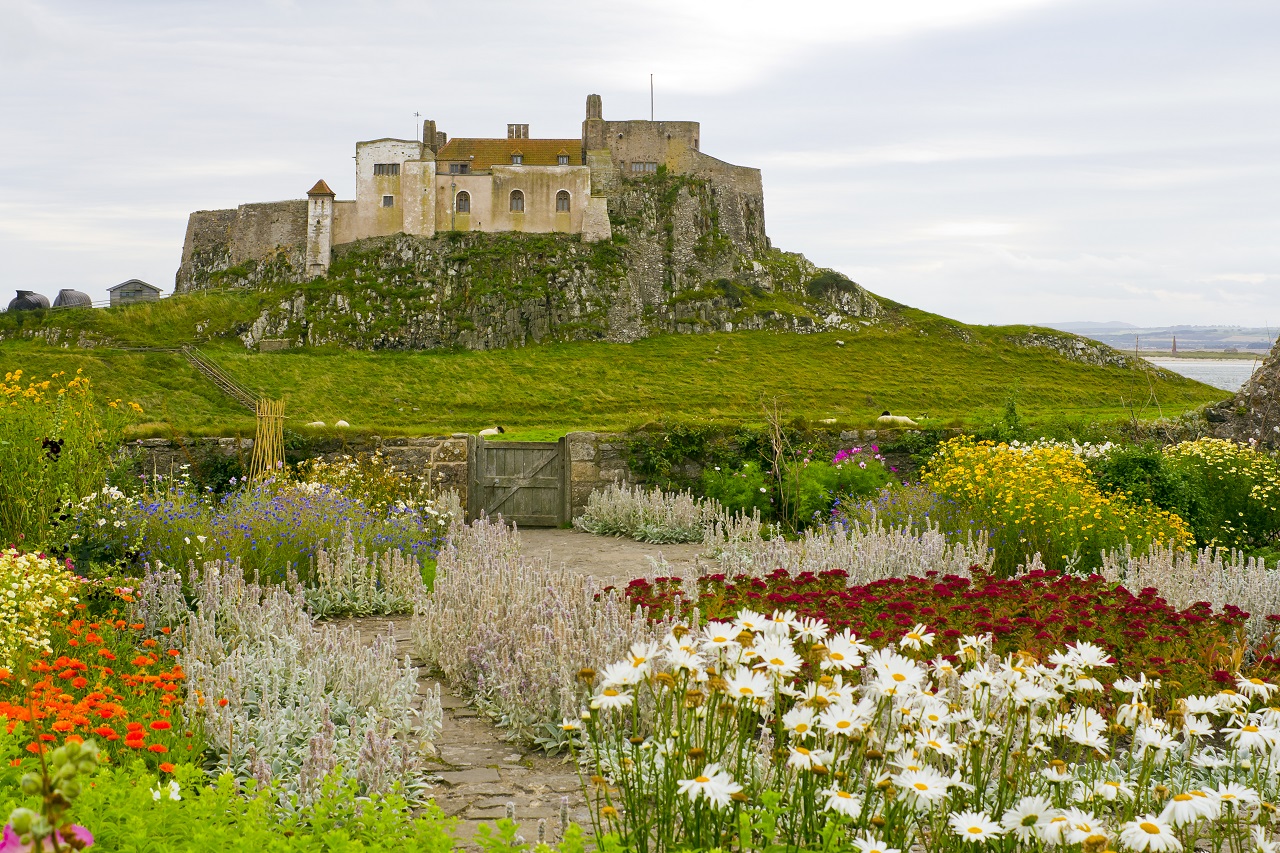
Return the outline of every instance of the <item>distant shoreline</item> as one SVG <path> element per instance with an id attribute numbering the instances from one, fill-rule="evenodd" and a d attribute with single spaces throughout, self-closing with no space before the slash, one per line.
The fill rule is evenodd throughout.
<path id="1" fill-rule="evenodd" d="M 1242 352 L 1202 351 L 1180 351 L 1176 353 L 1169 351 L 1139 350 L 1136 355 L 1145 358 L 1212 359 L 1231 360 L 1265 360 L 1267 352 Z"/>

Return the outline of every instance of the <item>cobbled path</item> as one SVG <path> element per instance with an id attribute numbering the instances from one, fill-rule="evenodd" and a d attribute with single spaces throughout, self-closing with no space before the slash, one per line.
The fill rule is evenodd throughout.
<path id="1" fill-rule="evenodd" d="M 590 817 L 575 766 L 561 757 L 551 757 L 506 741 L 502 730 L 432 676 L 412 651 L 410 617 L 368 617 L 341 621 L 356 627 L 368 641 L 391 630 L 400 657 L 408 656 L 423 673 L 418 690 L 423 695 L 440 683 L 444 730 L 436 742 L 437 756 L 430 770 L 439 778 L 433 793 L 436 804 L 448 815 L 459 818 L 458 837 L 470 839 L 478 825 L 505 817 L 510 806 L 526 840 L 535 843 L 542 820 L 547 842 L 560 840 L 562 812 L 582 827 L 590 827 Z M 651 570 L 647 557 L 664 557 L 677 572 L 693 565 L 699 545 L 657 546 L 563 530 L 522 530 L 522 550 L 526 556 L 568 566 L 575 571 L 596 576 L 606 584 L 624 582 Z"/>

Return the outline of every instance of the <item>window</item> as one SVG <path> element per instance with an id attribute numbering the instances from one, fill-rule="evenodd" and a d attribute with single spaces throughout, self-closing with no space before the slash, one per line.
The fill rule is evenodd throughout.
<path id="1" fill-rule="evenodd" d="M 630 171 L 633 173 L 656 173 L 658 164 L 654 162 L 633 161 L 630 165 Z"/>
<path id="2" fill-rule="evenodd" d="M 570 195 L 568 191 L 562 190 L 556 194 L 556 211 L 559 213 L 563 212 L 566 213 L 570 211 Z"/>
<path id="3" fill-rule="evenodd" d="M 523 192 L 519 190 L 513 190 L 510 196 L 510 211 L 514 213 L 523 213 L 525 210 L 525 202 Z"/>
<path id="4" fill-rule="evenodd" d="M 449 163 L 449 174 L 458 174 L 465 175 L 470 174 L 470 163 Z"/>
<path id="5" fill-rule="evenodd" d="M 559 154 L 558 157 L 558 165 L 565 166 L 569 165 L 569 155 L 565 154 Z"/>
<path id="6" fill-rule="evenodd" d="M 523 162 L 523 154 L 516 153 L 511 155 L 511 163 L 514 165 L 521 165 Z"/>
<path id="7" fill-rule="evenodd" d="M 470 200 L 469 193 L 465 191 L 459 191 L 455 197 L 455 213 L 470 214 Z"/>
<path id="8" fill-rule="evenodd" d="M 390 195 L 384 195 L 382 198 L 382 207 L 386 208 L 390 208 L 394 206 L 394 196 Z"/>
<path id="9" fill-rule="evenodd" d="M 400 173 L 400 164 L 396 163 L 376 163 L 374 166 L 374 176 L 398 176 Z"/>

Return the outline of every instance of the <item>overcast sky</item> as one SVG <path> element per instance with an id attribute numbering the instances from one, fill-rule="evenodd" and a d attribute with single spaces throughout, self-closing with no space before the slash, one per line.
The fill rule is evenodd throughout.
<path id="1" fill-rule="evenodd" d="M 55 294 L 61 287 L 78 287 L 100 299 L 108 286 L 136 276 L 171 291 L 189 211 L 302 196 L 322 176 L 343 199 L 352 197 L 355 140 L 413 135 L 418 111 L 452 136 L 504 136 L 506 122 L 528 122 L 533 136 L 578 136 L 587 93 L 602 94 L 605 118 L 647 118 L 649 73 L 655 74 L 657 118 L 700 120 L 704 152 L 764 171 L 768 231 L 775 245 L 841 271 L 879 295 L 973 323 L 1123 320 L 1140 326 L 1183 323 L 1280 326 L 1280 8 L 1276 0 L 892 0 L 768 3 L 751 0 L 372 2 L 313 0 L 87 0 L 79 2 L 0 1 L 0 286 Z"/>

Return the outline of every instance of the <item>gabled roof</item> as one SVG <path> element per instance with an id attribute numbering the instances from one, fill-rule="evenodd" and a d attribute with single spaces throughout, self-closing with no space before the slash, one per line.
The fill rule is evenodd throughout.
<path id="1" fill-rule="evenodd" d="M 160 288 L 138 279 L 130 279 L 107 289 L 109 293 L 131 285 L 140 285 L 158 293 L 162 292 Z"/>
<path id="2" fill-rule="evenodd" d="M 474 170 L 484 170 L 496 165 L 510 165 L 512 154 L 521 154 L 524 166 L 557 166 L 559 156 L 573 152 L 581 152 L 581 139 L 509 139 L 453 138 L 435 154 L 437 162 L 469 162 Z M 574 155 L 570 155 L 572 165 L 580 165 Z"/>
<path id="3" fill-rule="evenodd" d="M 315 195 L 322 195 L 335 196 L 335 194 L 329 187 L 325 181 L 322 179 L 317 181 L 315 185 L 306 194 L 310 196 Z"/>

